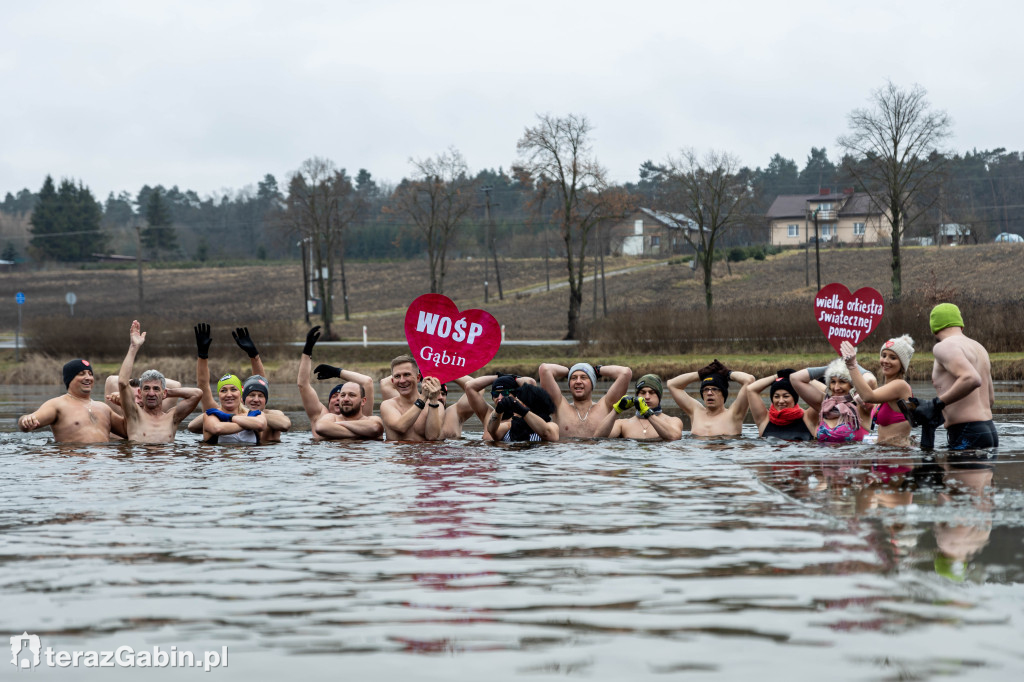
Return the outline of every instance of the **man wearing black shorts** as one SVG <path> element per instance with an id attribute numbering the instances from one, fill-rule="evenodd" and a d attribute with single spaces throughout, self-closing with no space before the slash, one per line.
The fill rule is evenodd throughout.
<path id="1" fill-rule="evenodd" d="M 932 401 L 919 405 L 914 412 L 915 423 L 925 423 L 925 428 L 944 423 L 947 430 L 947 443 L 950 450 L 967 450 L 998 447 L 998 435 L 992 419 L 992 407 L 994 403 L 994 392 L 989 355 L 983 345 L 963 334 L 964 323 L 959 308 L 949 302 L 936 305 L 930 315 L 930 327 L 937 341 L 933 349 L 934 361 L 932 379 L 937 395 Z"/>

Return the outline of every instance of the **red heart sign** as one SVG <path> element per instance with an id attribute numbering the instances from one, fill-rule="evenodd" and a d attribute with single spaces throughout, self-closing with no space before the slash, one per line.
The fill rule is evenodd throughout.
<path id="1" fill-rule="evenodd" d="M 407 341 L 423 377 L 433 376 L 443 383 L 473 372 L 485 366 L 495 355 L 501 343 L 501 330 L 497 321 L 489 312 L 474 309 L 460 312 L 454 302 L 446 296 L 438 294 L 424 294 L 415 299 L 407 310 L 404 326 Z"/>
<path id="2" fill-rule="evenodd" d="M 878 291 L 869 287 L 862 288 L 851 294 L 845 285 L 838 283 L 831 283 L 821 288 L 815 298 L 815 316 L 819 326 L 836 352 L 841 355 L 840 344 L 845 340 L 857 346 L 876 328 L 883 315 L 883 299 Z"/>

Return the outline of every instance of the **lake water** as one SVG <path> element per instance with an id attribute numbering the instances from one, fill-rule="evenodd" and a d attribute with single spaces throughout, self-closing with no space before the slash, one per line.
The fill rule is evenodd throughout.
<path id="1" fill-rule="evenodd" d="M 0 653 L 0 679 L 189 679 L 432 680 L 587 679 L 786 680 L 1019 679 L 1024 670 L 1024 415 L 1018 386 L 1002 385 L 999 398 L 1018 406 L 999 411 L 999 457 L 923 457 L 920 451 L 856 445 L 776 444 L 758 440 L 749 424 L 742 439 L 649 444 L 600 440 L 526 446 L 481 443 L 479 423 L 469 423 L 465 440 L 435 445 L 311 443 L 308 430 L 286 434 L 284 443 L 256 448 L 204 446 L 183 432 L 172 446 L 57 446 L 47 433 L 17 433 L 15 418 L 57 393 L 54 388 L 0 387 L 0 650 L 7 652 L 7 636 L 28 632 L 56 651 L 106 651 L 129 645 L 136 651 L 229 651 L 228 666 L 213 669 L 39 668 L 20 672 Z M 304 416 L 292 414 L 299 428 L 309 429 Z"/>

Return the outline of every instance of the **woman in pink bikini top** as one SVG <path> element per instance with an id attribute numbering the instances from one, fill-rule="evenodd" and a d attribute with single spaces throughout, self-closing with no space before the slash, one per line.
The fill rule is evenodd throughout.
<path id="1" fill-rule="evenodd" d="M 853 383 L 858 392 L 866 402 L 879 403 L 872 414 L 873 420 L 878 426 L 878 442 L 893 445 L 910 445 L 911 426 L 900 409 L 897 401 L 902 400 L 907 401 L 912 395 L 912 388 L 905 378 L 909 364 L 914 352 L 914 342 L 907 334 L 884 342 L 880 352 L 880 364 L 883 381 L 880 387 L 873 389 L 860 377 L 854 372 Z M 843 342 L 841 349 L 846 366 L 855 365 L 857 348 L 847 342 Z"/>

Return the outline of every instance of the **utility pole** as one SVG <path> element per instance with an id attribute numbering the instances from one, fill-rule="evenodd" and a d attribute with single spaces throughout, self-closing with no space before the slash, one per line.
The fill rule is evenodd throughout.
<path id="1" fill-rule="evenodd" d="M 503 290 L 501 280 L 499 264 L 496 252 L 496 239 L 495 232 L 490 213 L 491 205 L 490 197 L 493 186 L 487 185 L 481 188 L 485 195 L 485 211 L 486 233 L 487 244 L 494 262 L 495 275 L 499 293 L 499 300 L 503 300 Z M 485 281 L 485 303 L 487 298 L 487 290 Z"/>
<path id="2" fill-rule="evenodd" d="M 817 289 L 819 292 L 821 288 L 820 265 L 820 243 L 818 217 L 819 211 L 820 210 L 816 209 L 813 213 L 813 218 L 815 234 L 816 267 Z"/>
<path id="3" fill-rule="evenodd" d="M 143 315 L 144 301 L 143 278 L 142 252 L 141 241 L 141 225 L 137 223 L 135 227 L 136 231 L 136 238 L 137 252 L 136 256 L 137 262 L 138 303 L 138 310 L 137 314 L 140 319 Z"/>

